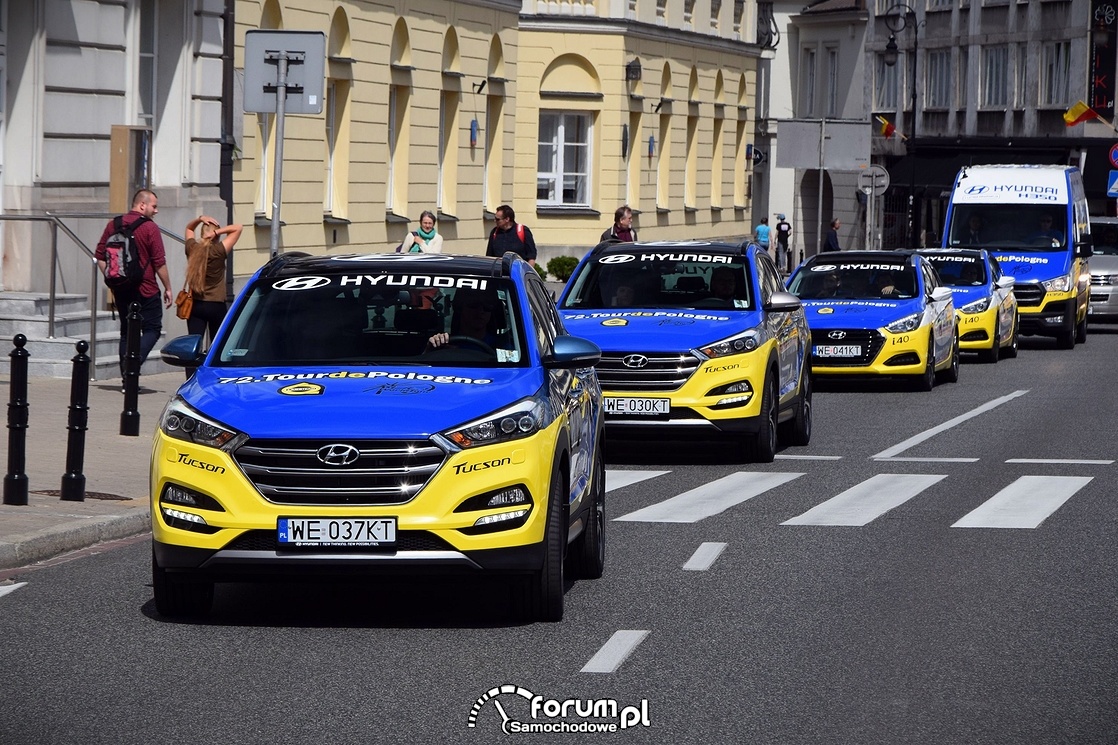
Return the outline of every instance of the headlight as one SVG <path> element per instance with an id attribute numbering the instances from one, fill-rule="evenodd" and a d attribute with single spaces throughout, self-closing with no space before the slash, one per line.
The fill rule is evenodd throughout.
<path id="1" fill-rule="evenodd" d="M 757 349 L 760 344 L 760 331 L 755 328 L 713 343 L 698 350 L 710 359 L 749 352 Z"/>
<path id="2" fill-rule="evenodd" d="M 903 333 L 912 331 L 919 327 L 922 314 L 917 313 L 902 318 L 886 326 L 886 330 L 892 333 Z"/>
<path id="3" fill-rule="evenodd" d="M 231 451 L 248 437 L 219 423 L 201 414 L 188 405 L 181 397 L 176 396 L 167 405 L 162 414 L 159 425 L 162 432 L 169 437 L 191 443 Z"/>
<path id="4" fill-rule="evenodd" d="M 553 417 L 545 398 L 541 394 L 537 394 L 486 417 L 469 423 L 453 430 L 447 431 L 441 434 L 455 445 L 463 449 L 519 439 L 530 436 L 549 425 Z"/>
<path id="5" fill-rule="evenodd" d="M 966 314 L 972 314 L 984 312 L 990 307 L 990 296 L 972 302 L 959 308 L 959 312 Z"/>
<path id="6" fill-rule="evenodd" d="M 1051 292 L 1067 292 L 1071 290 L 1075 283 L 1072 275 L 1068 274 L 1054 279 L 1043 281 L 1042 284 L 1046 291 Z"/>

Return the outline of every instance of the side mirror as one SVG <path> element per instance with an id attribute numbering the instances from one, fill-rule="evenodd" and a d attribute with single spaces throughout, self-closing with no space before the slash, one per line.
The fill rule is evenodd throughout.
<path id="1" fill-rule="evenodd" d="M 1007 275 L 1003 275 L 995 281 L 995 286 L 1001 289 L 1012 289 L 1015 284 L 1015 278 Z"/>
<path id="2" fill-rule="evenodd" d="M 790 312 L 801 308 L 802 304 L 800 299 L 795 295 L 790 292 L 778 292 L 773 293 L 768 303 L 764 305 L 764 310 L 772 312 Z"/>
<path id="3" fill-rule="evenodd" d="M 940 302 L 946 300 L 951 299 L 953 296 L 951 289 L 947 287 L 940 286 L 932 290 L 931 299 L 936 302 Z"/>
<path id="4" fill-rule="evenodd" d="M 553 352 L 542 361 L 545 368 L 552 369 L 574 369 L 597 366 L 601 358 L 601 349 L 594 343 L 586 339 L 567 335 L 558 337 L 555 341 Z"/>
<path id="5" fill-rule="evenodd" d="M 199 367 L 205 359 L 206 352 L 203 348 L 203 337 L 199 335 L 186 335 L 172 339 L 163 346 L 160 351 L 160 356 L 163 362 L 173 366 L 186 367 Z"/>
<path id="6" fill-rule="evenodd" d="M 1093 240 L 1090 234 L 1081 235 L 1076 244 L 1076 249 L 1075 253 L 1076 257 L 1085 258 L 1090 258 L 1093 254 Z"/>

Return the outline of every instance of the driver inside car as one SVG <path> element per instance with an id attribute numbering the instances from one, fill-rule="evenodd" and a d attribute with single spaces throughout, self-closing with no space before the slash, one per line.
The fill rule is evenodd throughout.
<path id="1" fill-rule="evenodd" d="M 428 338 L 427 347 L 428 351 L 450 346 L 476 349 L 487 352 L 493 353 L 499 341 L 498 332 L 503 315 L 499 298 L 495 292 L 470 289 L 460 289 L 455 293 L 452 303 L 453 312 L 450 331 L 437 333 Z M 474 339 L 478 343 L 470 343 Z"/>

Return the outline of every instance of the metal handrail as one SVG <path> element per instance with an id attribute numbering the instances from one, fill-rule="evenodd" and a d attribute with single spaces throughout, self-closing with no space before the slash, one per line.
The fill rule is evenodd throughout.
<path id="1" fill-rule="evenodd" d="M 63 218 L 80 219 L 110 219 L 120 213 L 87 212 L 53 213 L 48 211 L 41 215 L 0 213 L 0 221 L 7 220 L 42 222 L 50 222 L 51 240 L 51 267 L 48 303 L 48 339 L 55 339 L 58 253 L 57 233 L 59 228 L 76 244 L 91 262 L 90 288 L 90 338 L 89 342 L 90 372 L 90 380 L 96 380 L 96 346 L 97 329 L 96 316 L 99 305 L 98 298 L 98 275 L 100 271 L 95 254 L 62 220 Z M 167 229 L 157 225 L 161 233 L 185 245 L 185 238 Z"/>

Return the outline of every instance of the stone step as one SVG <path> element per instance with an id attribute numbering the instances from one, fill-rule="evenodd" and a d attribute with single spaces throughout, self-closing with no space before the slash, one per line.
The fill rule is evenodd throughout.
<path id="1" fill-rule="evenodd" d="M 28 316 L 39 315 L 48 317 L 50 302 L 48 293 L 14 292 L 0 292 L 0 315 Z M 89 308 L 89 300 L 88 295 L 71 293 L 57 293 L 55 303 L 55 314 L 65 313 L 88 312 Z"/>
<path id="2" fill-rule="evenodd" d="M 47 338 L 50 330 L 48 315 L 20 315 L 0 313 L 0 340 L 13 338 L 17 334 L 21 333 L 30 338 Z M 54 337 L 85 338 L 89 336 L 90 318 L 88 310 L 55 314 Z M 111 333 L 119 334 L 119 319 L 107 311 L 101 311 L 95 315 L 97 334 L 99 338 Z"/>
<path id="3" fill-rule="evenodd" d="M 60 337 L 52 339 L 28 337 L 25 347 L 28 353 L 28 377 L 47 377 L 68 378 L 72 376 L 73 365 L 72 360 L 78 353 L 75 345 L 80 339 L 71 337 Z M 111 333 L 97 339 L 96 354 L 87 353 L 95 360 L 90 370 L 92 378 L 99 380 L 120 377 L 119 366 L 119 333 Z M 181 369 L 163 363 L 159 356 L 160 342 L 156 346 L 141 367 L 141 375 L 175 371 Z M 15 348 L 13 344 L 0 344 L 0 375 L 10 375 L 11 353 Z"/>

